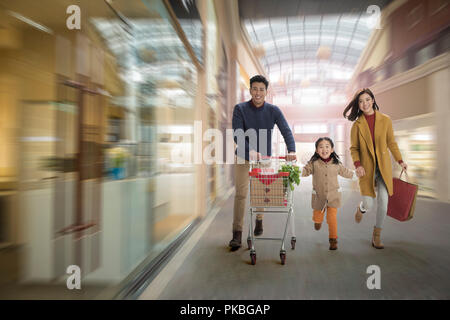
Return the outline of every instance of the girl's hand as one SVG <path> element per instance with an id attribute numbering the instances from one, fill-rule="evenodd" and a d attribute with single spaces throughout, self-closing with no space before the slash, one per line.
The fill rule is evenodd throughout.
<path id="1" fill-rule="evenodd" d="M 402 162 L 400 165 L 404 171 L 406 171 L 408 166 L 407 165 L 405 162 Z"/>
<path id="2" fill-rule="evenodd" d="M 359 178 L 365 175 L 365 169 L 361 166 L 359 166 L 356 170 L 356 174 L 358 178 Z"/>

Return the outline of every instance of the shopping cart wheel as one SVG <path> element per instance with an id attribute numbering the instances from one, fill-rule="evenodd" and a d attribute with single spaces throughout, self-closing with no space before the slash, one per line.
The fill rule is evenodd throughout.
<path id="1" fill-rule="evenodd" d="M 297 237 L 292 237 L 291 240 L 291 246 L 292 250 L 295 250 L 296 238 Z"/>
<path id="2" fill-rule="evenodd" d="M 254 265 L 256 264 L 256 253 L 252 252 L 253 253 L 250 253 L 251 260 L 251 264 Z"/>
<path id="3" fill-rule="evenodd" d="M 250 238 L 247 239 L 248 249 L 251 249 L 252 247 L 252 242 Z"/>
<path id="4" fill-rule="evenodd" d="M 286 257 L 286 253 L 282 251 L 280 252 L 280 256 L 281 264 L 284 265 L 285 265 Z"/>

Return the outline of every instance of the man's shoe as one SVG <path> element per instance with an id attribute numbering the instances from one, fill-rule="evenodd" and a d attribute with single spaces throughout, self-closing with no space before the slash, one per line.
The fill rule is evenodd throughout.
<path id="1" fill-rule="evenodd" d="M 330 245 L 329 250 L 337 250 L 337 239 L 331 238 L 329 240 Z"/>
<path id="2" fill-rule="evenodd" d="M 239 249 L 241 246 L 242 231 L 233 231 L 233 237 L 231 241 L 229 243 L 230 248 L 231 246 L 231 251 L 235 251 Z"/>
<path id="3" fill-rule="evenodd" d="M 360 207 L 358 204 L 357 210 L 355 214 L 355 219 L 356 223 L 360 223 L 361 220 L 363 216 L 364 212 L 363 213 L 360 209 Z"/>
<path id="4" fill-rule="evenodd" d="M 315 230 L 320 230 L 321 228 L 322 223 L 314 223 L 314 226 Z"/>
<path id="5" fill-rule="evenodd" d="M 256 219 L 255 222 L 254 236 L 259 236 L 263 234 L 263 220 Z"/>

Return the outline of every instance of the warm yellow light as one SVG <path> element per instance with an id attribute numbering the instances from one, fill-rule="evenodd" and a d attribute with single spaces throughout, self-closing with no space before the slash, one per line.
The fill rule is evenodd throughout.
<path id="1" fill-rule="evenodd" d="M 327 46 L 320 46 L 317 51 L 316 56 L 318 59 L 323 60 L 329 60 L 329 59 L 331 55 L 331 48 L 330 48 Z"/>

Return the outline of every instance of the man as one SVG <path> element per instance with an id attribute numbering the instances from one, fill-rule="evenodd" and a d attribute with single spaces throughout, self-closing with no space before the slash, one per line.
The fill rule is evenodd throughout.
<path id="1" fill-rule="evenodd" d="M 236 105 L 233 112 L 232 126 L 234 131 L 234 140 L 237 144 L 236 154 L 237 156 L 237 164 L 235 164 L 235 183 L 236 191 L 234 204 L 233 225 L 233 237 L 229 244 L 231 251 L 235 251 L 241 247 L 242 232 L 246 201 L 248 192 L 249 178 L 248 174 L 250 167 L 249 160 L 259 160 L 263 156 L 271 156 L 271 138 L 274 125 L 276 124 L 284 138 L 288 151 L 287 160 L 290 161 L 296 160 L 294 138 L 288 124 L 285 119 L 280 109 L 276 106 L 265 102 L 265 98 L 267 94 L 268 82 L 265 77 L 258 75 L 250 78 L 250 88 L 251 100 Z M 263 215 L 259 214 L 256 218 L 254 233 L 255 237 L 263 233 L 262 219 Z M 242 136 L 245 131 L 245 137 Z"/>

